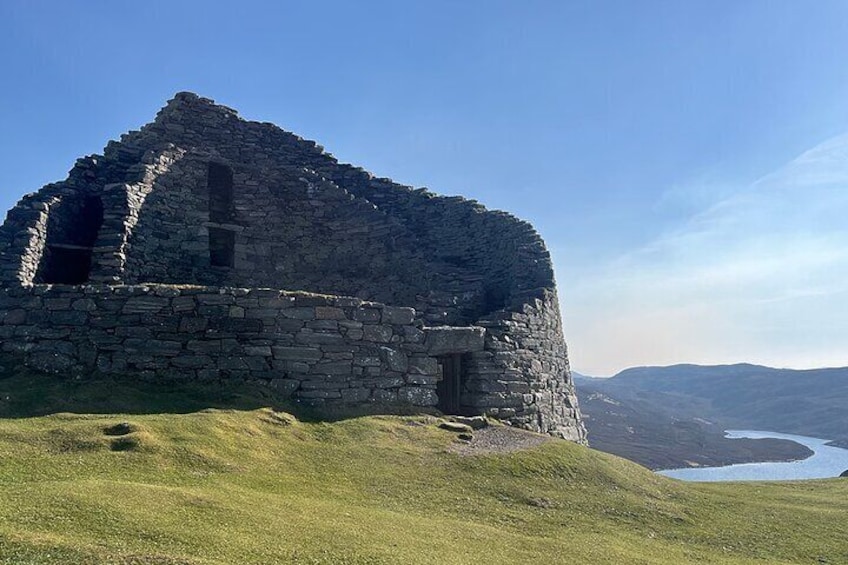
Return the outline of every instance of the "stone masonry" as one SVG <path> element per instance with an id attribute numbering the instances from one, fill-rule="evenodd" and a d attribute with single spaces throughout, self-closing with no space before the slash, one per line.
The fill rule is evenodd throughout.
<path id="1" fill-rule="evenodd" d="M 108 144 L 103 154 L 79 159 L 67 178 L 21 198 L 0 229 L 0 353 L 20 359 L 34 369 L 71 375 L 108 374 L 160 379 L 243 379 L 267 383 L 289 399 L 328 410 L 392 411 L 434 407 L 448 412 L 492 415 L 513 425 L 586 442 L 569 370 L 551 261 L 543 241 L 529 224 L 459 197 L 444 197 L 406 187 L 338 162 L 322 148 L 270 124 L 244 121 L 234 111 L 190 93 L 180 93 L 160 112 L 155 121 Z"/>

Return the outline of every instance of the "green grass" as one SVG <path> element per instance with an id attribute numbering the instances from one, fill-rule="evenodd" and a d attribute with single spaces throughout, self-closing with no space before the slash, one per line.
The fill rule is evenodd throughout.
<path id="1" fill-rule="evenodd" d="M 463 457 L 450 451 L 455 435 L 436 428 L 428 417 L 361 417 L 330 423 L 304 421 L 260 405 L 268 399 L 256 391 L 165 390 L 114 383 L 62 383 L 58 380 L 15 377 L 0 382 L 0 564 L 38 563 L 193 564 L 292 563 L 315 564 L 588 563 L 592 564 L 689 563 L 848 563 L 848 481 L 842 479 L 776 484 L 687 484 L 664 478 L 624 460 L 559 440 L 519 453 Z M 101 392 L 124 413 L 83 414 Z M 46 405 L 78 411 L 37 416 L 39 390 Z M 201 409 L 203 405 L 223 406 L 229 403 L 239 408 Z"/>

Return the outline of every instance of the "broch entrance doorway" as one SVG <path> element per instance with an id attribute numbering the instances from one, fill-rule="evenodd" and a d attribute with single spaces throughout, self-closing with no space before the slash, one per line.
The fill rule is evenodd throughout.
<path id="1" fill-rule="evenodd" d="M 437 408 L 442 412 L 446 414 L 459 414 L 461 405 L 460 401 L 463 382 L 463 367 L 462 354 L 450 354 L 439 357 L 439 364 L 442 377 L 438 382 L 436 391 L 438 399 Z"/>

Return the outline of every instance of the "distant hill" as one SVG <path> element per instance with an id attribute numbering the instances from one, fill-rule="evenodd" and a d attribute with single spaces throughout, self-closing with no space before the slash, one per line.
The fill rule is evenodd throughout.
<path id="1" fill-rule="evenodd" d="M 665 367 L 640 367 L 627 369 L 610 378 L 575 377 L 575 383 L 593 447 L 632 459 L 653 468 L 699 464 L 723 464 L 746 461 L 795 458 L 784 442 L 761 443 L 756 441 L 727 440 L 722 437 L 722 430 L 730 428 L 757 429 L 799 434 L 830 439 L 837 445 L 848 446 L 848 367 L 805 370 L 779 369 L 749 364 L 706 366 L 684 364 Z"/>
<path id="2" fill-rule="evenodd" d="M 687 416 L 696 415 L 732 426 L 800 434 L 843 441 L 848 439 L 848 368 L 835 368 L 804 370 L 778 369 L 748 364 L 714 366 L 680 365 L 665 367 L 643 367 L 627 369 L 599 384 L 603 389 L 630 398 L 639 398 L 651 404 L 664 407 L 669 413 Z"/>
<path id="3" fill-rule="evenodd" d="M 696 398 L 678 394 L 635 391 L 624 387 L 618 389 L 614 380 L 580 376 L 574 379 L 591 447 L 630 459 L 653 469 L 659 469 L 692 466 L 710 466 L 759 461 L 779 461 L 805 458 L 811 454 L 810 450 L 796 443 L 782 440 L 731 440 L 724 437 L 723 430 L 731 426 L 703 418 L 709 411 L 705 403 Z"/>

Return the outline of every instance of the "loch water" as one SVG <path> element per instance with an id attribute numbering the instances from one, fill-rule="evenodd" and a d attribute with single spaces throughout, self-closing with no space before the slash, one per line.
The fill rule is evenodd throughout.
<path id="1" fill-rule="evenodd" d="M 686 481 L 763 481 L 812 479 L 838 477 L 843 471 L 848 470 L 848 449 L 827 445 L 830 440 L 805 436 L 766 431 L 744 430 L 727 430 L 726 437 L 733 439 L 747 438 L 754 439 L 773 438 L 790 440 L 806 446 L 814 452 L 810 457 L 802 460 L 786 462 L 764 462 L 739 464 L 717 467 L 703 467 L 662 470 L 657 472 L 662 475 Z"/>

